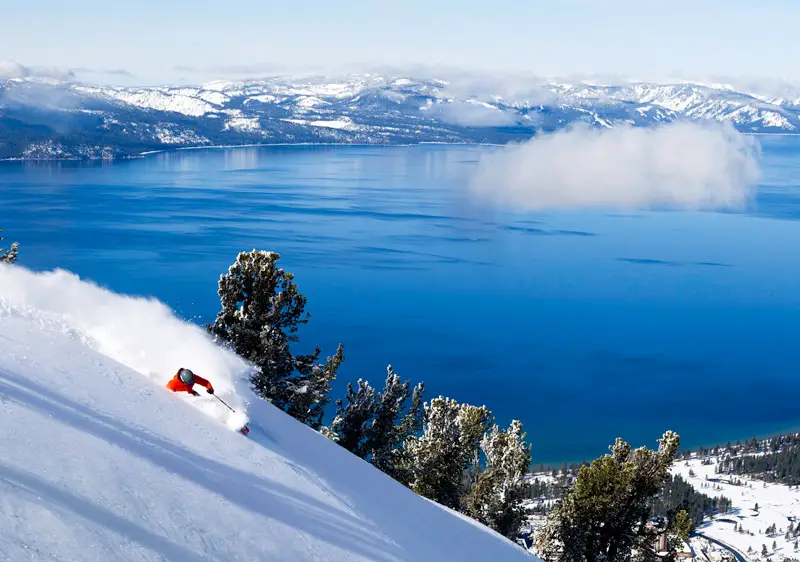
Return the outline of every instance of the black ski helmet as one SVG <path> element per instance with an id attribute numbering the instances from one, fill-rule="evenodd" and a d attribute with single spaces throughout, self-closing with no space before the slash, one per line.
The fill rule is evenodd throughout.
<path id="1" fill-rule="evenodd" d="M 192 385 L 194 381 L 194 373 L 189 369 L 181 368 L 178 374 L 181 381 L 187 385 Z"/>

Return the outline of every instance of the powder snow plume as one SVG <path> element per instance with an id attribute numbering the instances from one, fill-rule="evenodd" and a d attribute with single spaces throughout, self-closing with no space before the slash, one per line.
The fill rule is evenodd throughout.
<path id="1" fill-rule="evenodd" d="M 236 429 L 247 422 L 246 407 L 252 396 L 247 380 L 251 367 L 233 353 L 215 344 L 201 327 L 178 318 L 169 307 L 155 299 L 117 294 L 63 270 L 36 273 L 18 266 L 0 266 L 0 317 L 14 315 L 35 318 L 44 329 L 62 331 L 83 342 L 94 350 L 147 377 L 162 386 L 183 366 L 212 381 L 216 394 L 238 411 L 233 414 L 219 402 L 206 394 L 202 388 L 197 388 L 203 399 L 195 399 L 181 393 L 196 406 Z"/>

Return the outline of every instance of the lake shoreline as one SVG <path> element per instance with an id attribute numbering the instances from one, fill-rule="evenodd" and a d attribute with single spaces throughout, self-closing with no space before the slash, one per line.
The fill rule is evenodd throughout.
<path id="1" fill-rule="evenodd" d="M 423 146 L 467 147 L 494 147 L 499 148 L 532 140 L 536 136 L 532 136 L 522 141 L 501 143 L 460 142 L 422 141 L 409 143 L 387 144 L 353 143 L 324 143 L 320 142 L 298 143 L 254 143 L 223 145 L 192 146 L 168 148 L 146 151 L 137 154 L 123 157 L 105 158 L 37 158 L 13 157 L 0 159 L 0 163 L 9 162 L 117 162 L 137 160 L 143 159 L 153 155 L 186 151 L 213 150 L 233 150 L 245 148 L 296 147 L 325 147 L 344 148 L 348 147 L 361 148 L 397 148 Z M 778 137 L 800 137 L 800 133 L 791 133 L 739 132 L 745 136 Z"/>

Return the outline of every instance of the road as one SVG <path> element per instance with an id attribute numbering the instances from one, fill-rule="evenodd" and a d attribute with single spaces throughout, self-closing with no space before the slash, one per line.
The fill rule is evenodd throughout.
<path id="1" fill-rule="evenodd" d="M 747 558 L 740 552 L 731 546 L 716 539 L 710 537 L 701 533 L 694 533 L 698 536 L 703 538 L 724 548 L 733 554 L 738 562 L 752 562 Z"/>

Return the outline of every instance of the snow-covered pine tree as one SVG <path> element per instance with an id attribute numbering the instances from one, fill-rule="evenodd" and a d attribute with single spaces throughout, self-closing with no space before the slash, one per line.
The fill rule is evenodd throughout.
<path id="1" fill-rule="evenodd" d="M 17 258 L 19 243 L 13 242 L 9 250 L 5 251 L 0 247 L 0 263 L 4 263 L 11 264 L 15 263 Z M 4 239 L 1 235 L 0 237 L 0 242 Z M 1 228 L 0 232 L 2 232 Z"/>
<path id="2" fill-rule="evenodd" d="M 425 404 L 425 420 L 421 437 L 412 437 L 407 440 L 405 448 L 409 456 L 411 476 L 411 487 L 417 493 L 448 507 L 458 509 L 463 491 L 461 486 L 462 476 L 473 460 L 481 438 L 488 429 L 492 414 L 484 406 L 479 408 L 440 396 L 431 400 L 430 404 Z"/>
<path id="3" fill-rule="evenodd" d="M 379 394 L 366 382 L 359 378 L 357 391 L 349 384 L 345 402 L 337 400 L 337 412 L 331 425 L 318 429 L 322 434 L 373 464 L 388 475 L 408 486 L 411 481 L 409 456 L 403 445 L 408 438 L 419 433 L 422 427 L 424 385 L 420 382 L 413 392 L 409 394 L 409 382 L 403 382 L 389 364 L 384 389 Z M 405 412 L 405 403 L 410 395 L 413 399 L 410 408 Z"/>
<path id="4" fill-rule="evenodd" d="M 420 435 L 423 429 L 426 412 L 424 402 L 424 383 L 420 382 L 413 390 L 411 396 L 411 403 L 405 415 L 396 427 L 393 447 L 388 465 L 384 471 L 396 480 L 411 488 L 414 475 L 413 465 L 414 461 L 406 445 L 407 441 Z"/>
<path id="5" fill-rule="evenodd" d="M 486 459 L 484 470 L 473 466 L 475 476 L 472 486 L 462 500 L 462 508 L 463 512 L 508 537 L 515 538 L 525 518 L 522 502 L 525 498 L 525 485 L 524 476 L 528 472 L 531 461 L 530 447 L 525 440 L 525 434 L 519 421 L 514 420 L 508 429 L 500 431 L 496 424 L 481 440 L 480 447 Z"/>
<path id="6" fill-rule="evenodd" d="M 376 406 L 375 391 L 366 380 L 358 379 L 358 391 L 354 390 L 352 384 L 348 382 L 346 398 L 346 404 L 341 400 L 337 400 L 337 412 L 330 429 L 338 436 L 336 440 L 342 447 L 363 458 L 366 454 L 366 449 L 363 445 L 369 421 L 374 415 Z"/>
<path id="7" fill-rule="evenodd" d="M 254 250 L 248 252 L 241 252 L 226 274 L 221 275 L 218 290 L 221 306 L 214 323 L 205 327 L 218 340 L 258 368 L 251 379 L 253 389 L 258 395 L 290 413 L 299 420 L 316 428 L 321 424 L 322 411 L 329 400 L 330 385 L 343 359 L 342 345 L 325 364 L 317 364 L 320 349 L 309 355 L 293 356 L 290 345 L 299 341 L 297 334 L 298 327 L 308 322 L 309 314 L 304 311 L 307 300 L 298 289 L 293 274 L 285 271 L 276 265 L 281 256 L 274 252 Z"/>
<path id="8" fill-rule="evenodd" d="M 430 404 L 425 404 L 425 425 L 423 434 L 418 438 L 410 438 L 405 447 L 409 453 L 412 475 L 411 488 L 419 494 L 450 507 L 456 507 L 458 483 L 464 468 L 460 446 L 460 429 L 458 425 L 458 402 L 440 396 L 431 400 Z"/>
<path id="9" fill-rule="evenodd" d="M 229 333 L 235 339 L 229 342 L 240 355 L 255 365 L 259 369 L 251 376 L 251 383 L 255 392 L 261 397 L 271 402 L 281 409 L 287 410 L 291 402 L 295 389 L 289 382 L 295 370 L 295 362 L 290 350 L 290 338 L 281 331 L 265 326 L 255 339 L 249 340 L 250 333 L 249 329 L 234 329 Z M 248 347 L 252 340 L 253 348 Z"/>
<path id="10" fill-rule="evenodd" d="M 474 457 L 474 453 L 479 450 L 481 440 L 492 426 L 493 418 L 492 413 L 484 406 L 479 407 L 467 404 L 461 404 L 459 408 L 458 424 L 460 429 L 460 443 L 464 458 L 469 463 Z"/>
<path id="11" fill-rule="evenodd" d="M 375 406 L 374 417 L 366 432 L 365 450 L 371 463 L 384 472 L 391 475 L 394 468 L 394 451 L 402 446 L 402 442 L 407 436 L 402 434 L 401 424 L 405 403 L 410 396 L 409 385 L 408 381 L 403 382 L 389 364 L 387 368 L 387 375 L 383 391 L 378 394 Z"/>
<path id="12" fill-rule="evenodd" d="M 425 417 L 424 396 L 424 383 L 420 382 L 414 389 L 412 393 L 412 401 L 408 411 L 404 417 L 400 425 L 403 436 L 403 443 L 409 437 L 416 435 L 423 429 Z"/>
<path id="13" fill-rule="evenodd" d="M 327 358 L 324 364 L 315 363 L 321 351 L 318 346 L 312 355 L 299 356 L 295 358 L 295 367 L 300 375 L 286 381 L 292 396 L 287 411 L 292 416 L 316 429 L 321 427 L 325 408 L 330 402 L 331 383 L 335 380 L 339 367 L 344 360 L 343 345 L 339 344 L 336 353 L 332 356 Z"/>
<path id="14" fill-rule="evenodd" d="M 612 454 L 601 457 L 579 471 L 575 484 L 569 489 L 550 514 L 546 525 L 542 527 L 537 537 L 539 548 L 546 559 L 556 556 L 563 562 L 621 562 L 629 560 L 634 548 L 644 560 L 653 556 L 654 539 L 659 531 L 648 526 L 650 511 L 649 501 L 658 493 L 665 483 L 680 442 L 679 436 L 669 430 L 659 441 L 659 448 L 655 452 L 644 447 L 634 450 L 620 438 L 610 449 Z"/>
<path id="15" fill-rule="evenodd" d="M 491 526 L 492 514 L 496 511 L 498 503 L 496 492 L 500 484 L 501 476 L 500 471 L 481 470 L 479 451 L 475 451 L 471 465 L 464 475 L 462 484 L 463 490 L 460 501 L 459 511 L 487 526 Z"/>

